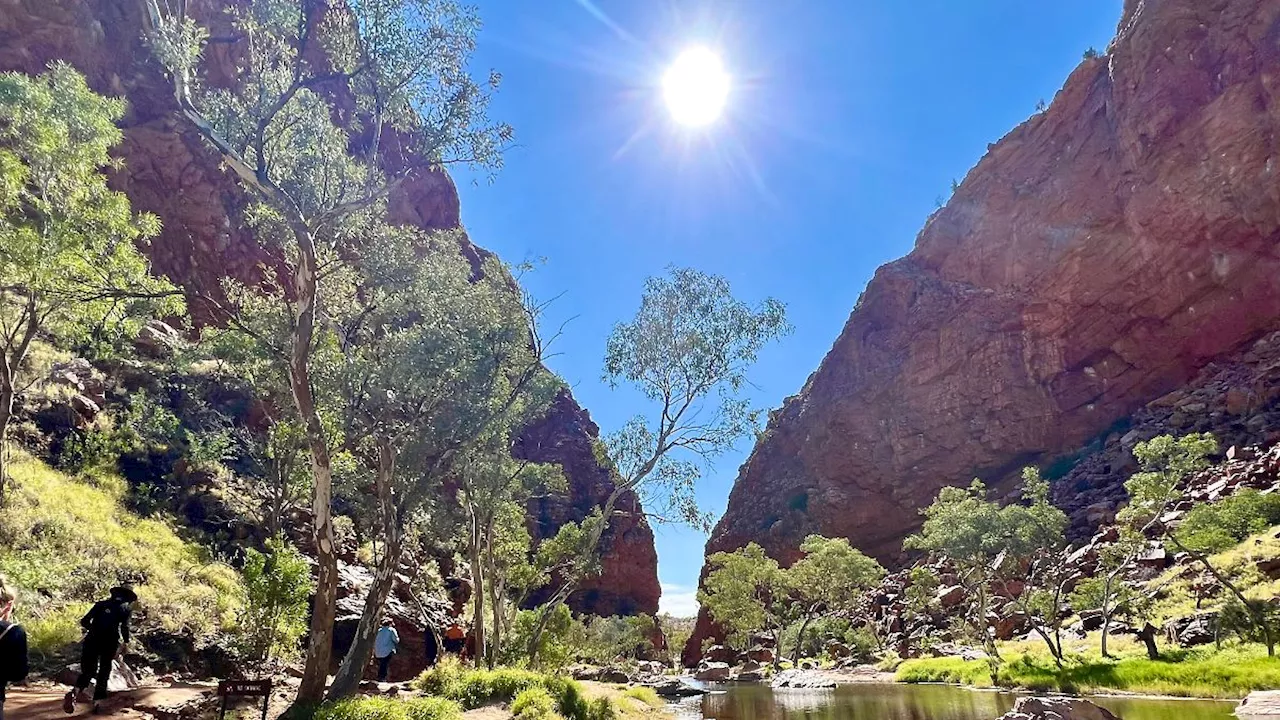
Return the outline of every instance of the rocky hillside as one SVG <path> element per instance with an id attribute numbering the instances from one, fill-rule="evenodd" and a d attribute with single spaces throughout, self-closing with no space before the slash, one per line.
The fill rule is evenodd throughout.
<path id="1" fill-rule="evenodd" d="M 112 184 L 128 194 L 135 208 L 159 215 L 164 229 L 149 249 L 154 267 L 187 289 L 195 319 L 207 319 L 199 295 L 220 293 L 219 281 L 226 274 L 251 282 L 270 258 L 240 220 L 248 198 L 195 136 L 183 131 L 175 117 L 169 86 L 140 36 L 142 4 L 133 0 L 0 0 L 0 70 L 41 71 L 53 60 L 66 60 L 86 75 L 93 90 L 129 100 L 119 155 L 124 164 Z M 558 399 L 549 416 L 526 434 L 521 451 L 531 460 L 563 463 L 572 489 L 570 498 L 549 500 L 538 511 L 537 531 L 553 533 L 566 519 L 579 519 L 613 490 L 609 473 L 597 464 L 591 449 L 598 429 L 568 393 Z M 603 576 L 587 585 L 573 602 L 581 610 L 600 613 L 656 612 L 660 593 L 652 533 L 641 516 L 631 521 L 615 522 L 604 542 L 607 549 Z M 396 220 L 432 230 L 459 227 L 459 199 L 451 179 L 444 172 L 424 173 L 402 187 L 391 201 Z M 224 0 L 197 0 L 191 3 L 193 15 L 215 16 Z M 477 256 L 486 252 L 469 244 L 464 251 Z"/>
<path id="2" fill-rule="evenodd" d="M 976 475 L 1007 491 L 1017 469 L 1026 464 L 1074 468 L 1092 451 L 1120 444 L 1136 410 L 1166 396 L 1188 430 L 1214 411 L 1246 441 L 1262 440 L 1271 424 L 1244 416 L 1271 401 L 1254 392 L 1241 407 L 1238 386 L 1208 378 L 1196 391 L 1223 393 L 1212 405 L 1175 395 L 1211 365 L 1230 368 L 1261 337 L 1275 328 L 1280 306 L 1280 190 L 1275 178 L 1280 124 L 1280 5 L 1264 0 L 1127 0 L 1115 40 L 1103 56 L 1087 59 L 1074 71 L 1052 104 L 991 146 L 948 203 L 928 220 L 911 254 L 878 270 L 824 361 L 800 391 L 771 416 L 767 431 L 745 464 L 707 548 L 708 554 L 756 541 L 783 561 L 794 559 L 799 541 L 810 532 L 845 536 L 883 561 L 898 561 L 902 538 L 920 524 L 917 512 L 946 484 L 966 483 Z M 1100 463 L 1059 481 L 1058 498 L 1076 498 L 1070 482 L 1080 482 L 1089 503 L 1072 508 L 1080 532 L 1104 519 L 1126 474 L 1122 463 Z M 691 656 L 709 629 L 705 617 L 689 646 Z M 1237 417 L 1223 416 L 1232 387 Z"/>

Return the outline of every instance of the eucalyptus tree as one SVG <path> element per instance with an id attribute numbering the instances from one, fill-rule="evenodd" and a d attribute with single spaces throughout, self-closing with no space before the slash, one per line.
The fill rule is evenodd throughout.
<path id="1" fill-rule="evenodd" d="M 756 428 L 758 413 L 741 393 L 747 383 L 747 372 L 764 346 L 790 332 L 783 304 L 772 297 L 755 306 L 734 297 L 726 279 L 687 268 L 671 268 L 665 277 L 648 278 L 638 311 L 632 320 L 616 324 L 607 342 L 603 378 L 611 387 L 632 386 L 651 407 L 649 413 L 638 415 L 605 439 L 606 456 L 599 459 L 614 466 L 614 487 L 600 507 L 600 521 L 592 524 L 581 554 L 562 573 L 549 599 L 539 609 L 540 619 L 529 641 L 530 654 L 535 656 L 542 630 L 557 606 L 565 601 L 588 573 L 604 533 L 624 498 L 635 492 L 659 517 L 682 521 L 704 529 L 710 524 L 695 502 L 695 491 L 701 472 L 698 460 L 714 458 Z"/>
<path id="2" fill-rule="evenodd" d="M 67 64 L 57 63 L 39 77 L 16 73 L 0 73 L 0 504 L 8 481 L 7 440 L 17 397 L 41 376 L 30 364 L 31 346 L 41 334 L 77 344 L 105 340 L 104 333 L 129 334 L 153 311 L 180 311 L 178 293 L 169 283 L 152 275 L 138 246 L 160 229 L 154 215 L 133 212 L 125 195 L 108 189 L 106 171 L 117 165 L 108 152 L 123 139 L 115 124 L 126 110 L 124 102 L 100 96 L 88 88 L 82 76 Z"/>
<path id="3" fill-rule="evenodd" d="M 975 479 L 968 488 L 944 487 L 930 506 L 921 511 L 925 519 L 920 531 L 906 540 L 904 547 L 926 551 L 949 559 L 956 568 L 959 582 L 970 600 L 964 619 L 987 653 L 991 680 L 996 683 L 1001 657 L 988 620 L 993 604 L 993 591 L 1002 585 L 1007 573 L 1017 573 L 1023 582 L 1039 582 L 1040 576 L 1034 568 L 1053 561 L 1047 557 L 1061 548 L 1067 521 L 1065 515 L 1049 503 L 1047 485 L 1031 467 L 1023 472 L 1023 496 L 1027 504 L 1002 505 L 987 498 L 986 485 Z M 1061 662 L 1061 644 L 1036 621 L 1033 627 L 1046 643 L 1056 661 Z M 1038 589 L 1032 585 L 1023 592 L 1032 592 Z M 1060 603 L 1064 590 L 1057 592 Z"/>
<path id="4" fill-rule="evenodd" d="M 828 538 L 818 535 L 810 535 L 802 542 L 800 549 L 805 555 L 785 570 L 792 589 L 791 599 L 800 622 L 791 662 L 798 663 L 808 627 L 815 620 L 826 617 L 843 617 L 851 620 L 862 608 L 866 592 L 884 577 L 886 571 L 877 561 L 851 546 L 847 538 Z"/>
<path id="5" fill-rule="evenodd" d="M 313 355 L 317 348 L 318 307 L 327 290 L 325 260 L 340 256 L 341 243 L 361 214 L 384 207 L 389 197 L 410 179 L 455 163 L 497 168 L 503 146 L 511 140 L 510 127 L 489 122 L 486 113 L 488 90 L 496 86 L 497 74 L 477 83 L 466 69 L 479 24 L 474 12 L 449 0 L 349 0 L 341 4 L 307 0 L 247 0 L 217 17 L 194 18 L 186 0 L 144 0 L 153 53 L 169 72 L 180 118 L 218 154 L 223 165 L 257 203 L 249 212 L 262 238 L 279 246 L 279 284 L 286 287 L 291 312 L 277 347 L 299 420 L 306 433 L 313 477 L 312 508 L 318 576 L 305 669 L 297 697 L 300 704 L 316 703 L 323 695 L 331 651 L 337 582 L 331 509 L 333 466 L 329 435 L 316 400 Z M 226 51 L 204 58 L 211 42 L 209 26 L 227 27 L 216 40 Z"/>
<path id="6" fill-rule="evenodd" d="M 335 333 L 337 359 L 332 367 L 333 389 L 324 393 L 339 405 L 333 414 L 341 419 L 342 452 L 352 455 L 355 479 L 372 485 L 377 499 L 382 550 L 355 639 L 334 680 L 330 696 L 336 698 L 354 692 L 368 661 L 381 615 L 402 558 L 404 527 L 454 485 L 471 522 L 469 550 L 477 582 L 474 599 L 481 632 L 484 618 L 483 555 L 495 532 L 496 514 L 505 504 L 522 502 L 528 492 L 554 483 L 559 470 L 511 458 L 512 435 L 543 412 L 562 384 L 543 368 L 543 341 L 537 330 L 536 313 L 512 287 L 512 275 L 495 258 L 484 261 L 477 275 L 459 250 L 458 237 L 443 233 L 430 239 L 402 237 L 407 231 L 384 227 L 359 244 L 345 281 L 334 282 L 346 299 L 328 317 Z M 327 387 L 328 373 L 319 386 Z"/>
<path id="7" fill-rule="evenodd" d="M 764 633 L 774 640 L 774 668 L 779 666 L 781 655 L 781 635 L 793 617 L 791 598 L 794 589 L 793 578 L 755 542 L 735 551 L 714 553 L 708 560 L 710 570 L 698 593 L 698 601 L 726 631 L 726 640 L 740 648 L 747 644 L 754 633 Z"/>
<path id="8" fill-rule="evenodd" d="M 1210 555 L 1218 546 L 1219 534 L 1201 532 L 1199 527 L 1178 527 L 1169 521 L 1166 513 L 1183 498 L 1182 482 L 1210 465 L 1208 457 L 1218 450 L 1216 439 L 1209 432 L 1178 437 L 1163 435 L 1137 445 L 1133 452 L 1143 468 L 1124 483 L 1131 502 L 1118 516 L 1118 521 L 1129 528 L 1137 529 L 1144 535 L 1154 532 L 1169 542 L 1174 549 L 1185 553 L 1204 568 L 1214 579 L 1234 597 L 1237 608 L 1267 646 L 1268 656 L 1274 656 L 1276 640 L 1265 602 L 1248 598 L 1225 570 L 1215 565 Z"/>

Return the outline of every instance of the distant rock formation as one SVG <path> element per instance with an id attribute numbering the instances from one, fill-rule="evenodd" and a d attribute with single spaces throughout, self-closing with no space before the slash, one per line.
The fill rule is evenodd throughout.
<path id="1" fill-rule="evenodd" d="M 910 254 L 877 270 L 826 358 L 800 391 L 776 411 L 738 478 L 723 516 L 707 545 L 707 555 L 756 541 L 782 562 L 792 562 L 806 533 L 845 537 L 885 562 L 900 562 L 901 540 L 919 525 L 918 511 L 944 486 L 982 477 L 1002 497 L 1023 464 L 1047 465 L 1093 443 L 1119 443 L 1131 414 L 1158 398 L 1181 390 L 1212 362 L 1228 364 L 1280 323 L 1280 184 L 1276 180 L 1280 123 L 1280 5 L 1262 0 L 1128 2 L 1115 39 L 1104 56 L 1083 60 L 1052 103 L 991 147 L 946 205 L 929 219 Z M 1089 505 L 1071 508 L 1081 538 L 1091 523 L 1102 522 L 1125 474 L 1100 467 L 1086 479 Z M 711 628 L 705 615 L 685 651 L 690 664 Z M 1263 440 L 1268 428 L 1264 426 L 1245 428 L 1251 442 Z M 1055 496 L 1069 502 L 1075 493 L 1060 481 Z M 1182 406 L 1185 418 L 1207 410 Z"/>
<path id="2" fill-rule="evenodd" d="M 258 279 L 261 266 L 273 261 L 241 220 L 249 199 L 206 146 L 175 117 L 171 86 L 153 60 L 141 34 L 143 4 L 135 0 L 0 0 L 0 69 L 39 73 L 55 60 L 65 60 L 82 72 L 97 92 L 128 99 L 123 144 L 114 152 L 124 163 L 111 184 L 128 195 L 135 209 L 157 214 L 164 228 L 148 249 L 154 268 L 187 289 L 193 316 L 208 319 L 200 295 L 219 295 L 221 279 L 227 275 L 250 283 Z M 553 533 L 565 520 L 579 519 L 606 497 L 613 487 L 608 471 L 598 465 L 591 448 L 599 431 L 567 391 L 558 398 L 548 416 L 529 430 L 522 442 L 529 459 L 563 464 L 571 485 L 570 497 L 541 500 L 536 506 L 538 537 Z M 604 572 L 570 600 L 576 610 L 603 614 L 656 612 L 660 593 L 652 533 L 634 497 L 626 505 L 638 512 L 615 522 L 605 537 Z M 449 176 L 444 172 L 423 172 L 404 184 L 390 200 L 394 219 L 426 229 L 448 229 L 460 227 L 458 192 Z M 192 15 L 212 19 L 235 0 L 191 0 Z M 488 253 L 464 240 L 463 253 L 476 260 Z M 209 62 L 224 69 L 231 67 L 223 53 L 211 52 Z M 234 78 L 227 72 L 216 81 L 231 82 Z"/>

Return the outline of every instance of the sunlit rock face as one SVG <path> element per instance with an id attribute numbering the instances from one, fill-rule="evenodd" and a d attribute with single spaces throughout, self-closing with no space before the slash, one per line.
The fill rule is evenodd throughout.
<path id="1" fill-rule="evenodd" d="M 249 199 L 204 144 L 175 117 L 170 85 L 150 55 L 141 32 L 143 3 L 135 0 L 0 0 L 0 69 L 39 73 L 53 60 L 65 60 L 85 74 L 95 91 L 128 99 L 123 142 L 116 152 L 124 167 L 112 180 L 114 187 L 127 193 L 136 209 L 158 214 L 164 227 L 149 249 L 154 268 L 188 289 L 194 316 L 207 319 L 200 295 L 217 295 L 225 275 L 251 283 L 272 259 L 241 220 Z M 571 489 L 569 497 L 542 501 L 535 508 L 535 533 L 553 533 L 565 520 L 581 518 L 614 488 L 609 474 L 596 463 L 591 447 L 598 430 L 568 392 L 556 400 L 547 418 L 530 428 L 521 444 L 529 460 L 563 463 Z M 652 533 L 639 512 L 614 524 L 603 541 L 607 550 L 602 577 L 587 584 L 571 601 L 576 610 L 605 614 L 657 611 L 659 593 Z M 390 199 L 394 219 L 426 229 L 459 228 L 459 198 L 452 180 L 443 171 L 417 174 Z M 233 82 L 232 43 L 222 43 L 206 54 L 215 83 Z M 213 37 L 229 36 L 217 18 L 228 3 L 211 0 L 191 0 L 191 12 L 196 18 L 212 19 Z M 474 261 L 487 253 L 464 239 L 463 251 Z M 623 505 L 639 510 L 633 497 Z"/>
<path id="2" fill-rule="evenodd" d="M 756 541 L 782 561 L 794 560 L 800 539 L 813 532 L 846 537 L 887 563 L 899 559 L 902 539 L 920 524 L 918 512 L 944 486 L 981 477 L 1006 494 L 1021 465 L 1049 463 L 1109 434 L 1138 408 L 1181 388 L 1211 362 L 1231 358 L 1277 325 L 1280 314 L 1280 156 L 1280 4 L 1261 0 L 1127 2 L 1116 39 L 1105 55 L 1081 62 L 1052 104 L 993 145 L 943 208 L 928 219 L 911 254 L 879 269 L 825 359 L 797 395 L 785 401 L 739 474 L 726 510 L 707 546 L 708 554 Z M 704 616 L 685 654 L 692 661 L 710 625 Z M 1124 476 L 1115 471 L 1109 481 L 1116 488 Z"/>

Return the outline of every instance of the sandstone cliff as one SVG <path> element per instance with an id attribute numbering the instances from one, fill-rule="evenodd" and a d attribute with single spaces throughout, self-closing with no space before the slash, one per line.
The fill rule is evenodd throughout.
<path id="1" fill-rule="evenodd" d="M 795 559 L 798 542 L 809 532 L 845 536 L 884 561 L 898 559 L 901 540 L 919 524 L 917 511 L 943 486 L 982 477 L 1003 492 L 1019 467 L 1065 457 L 1122 425 L 1140 407 L 1183 386 L 1211 361 L 1227 361 L 1277 325 L 1280 308 L 1280 185 L 1276 182 L 1280 101 L 1280 4 L 1264 0 L 1128 0 L 1114 42 L 1103 57 L 1083 61 L 1050 106 L 991 147 L 946 205 L 928 220 L 911 254 L 878 270 L 826 358 L 800 391 L 771 416 L 767 432 L 742 468 L 707 554 L 756 541 L 785 562 Z M 1090 491 L 1111 501 L 1124 475 L 1110 466 L 1089 484 Z M 710 628 L 705 616 L 685 652 L 689 660 Z"/>
<path id="2" fill-rule="evenodd" d="M 128 194 L 136 209 L 158 214 L 164 227 L 150 249 L 153 267 L 190 291 L 193 314 L 203 313 L 196 295 L 219 292 L 219 279 L 227 274 L 251 282 L 269 257 L 239 220 L 246 196 L 199 140 L 176 119 L 169 85 L 143 42 L 141 4 L 135 0 L 0 0 L 0 70 L 41 71 L 53 60 L 63 59 L 78 68 L 97 92 L 126 98 L 130 103 L 123 124 L 125 140 L 116 153 L 124 163 L 112 185 Z M 609 474 L 596 463 L 591 448 L 598 429 L 567 392 L 558 399 L 547 417 L 529 430 L 522 442 L 526 458 L 563 464 L 572 490 L 568 498 L 550 500 L 538 507 L 537 531 L 552 533 L 567 519 L 578 519 L 613 490 Z M 641 516 L 631 521 L 616 523 L 604 540 L 607 550 L 602 577 L 589 583 L 573 600 L 576 609 L 604 614 L 656 611 L 660 593 L 652 533 Z M 443 171 L 419 174 L 391 199 L 396 220 L 432 230 L 459 227 L 459 199 L 451 179 Z M 193 1 L 194 14 L 207 15 L 223 5 L 223 0 Z M 463 251 L 476 256 L 485 251 L 468 244 Z"/>

